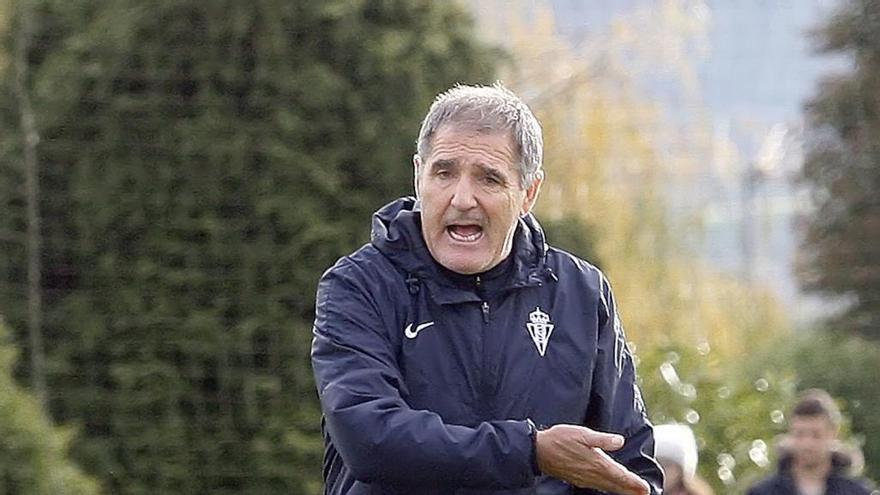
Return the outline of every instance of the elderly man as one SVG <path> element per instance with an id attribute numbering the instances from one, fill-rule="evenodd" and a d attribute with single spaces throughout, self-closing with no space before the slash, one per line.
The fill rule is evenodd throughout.
<path id="1" fill-rule="evenodd" d="M 530 212 L 543 182 L 541 126 L 522 100 L 498 84 L 492 87 L 457 86 L 437 97 L 423 122 L 414 159 L 416 198 L 401 198 L 380 209 L 373 218 L 371 242 L 329 269 L 319 282 L 312 359 L 323 414 L 326 494 L 585 493 L 597 490 L 628 494 L 658 493 L 663 477 L 653 457 L 653 435 L 636 382 L 636 374 L 607 279 L 593 265 L 546 245 L 543 232 Z"/>

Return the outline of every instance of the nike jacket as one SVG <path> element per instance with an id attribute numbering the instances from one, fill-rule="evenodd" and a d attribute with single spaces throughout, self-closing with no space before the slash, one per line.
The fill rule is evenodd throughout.
<path id="1" fill-rule="evenodd" d="M 510 257 L 487 273 L 468 277 L 447 270 L 432 259 L 421 236 L 419 205 L 414 198 L 402 198 L 383 207 L 373 217 L 371 242 L 330 268 L 319 281 L 311 360 L 323 412 L 322 428 L 325 447 L 323 474 L 326 494 L 569 494 L 592 493 L 539 474 L 535 458 L 534 431 L 558 424 L 580 424 L 601 431 L 623 434 L 626 446 L 610 455 L 649 482 L 654 493 L 659 493 L 663 474 L 654 459 L 653 430 L 645 414 L 632 359 L 607 280 L 597 268 L 565 252 L 547 246 L 538 222 L 530 214 L 519 220 Z"/>

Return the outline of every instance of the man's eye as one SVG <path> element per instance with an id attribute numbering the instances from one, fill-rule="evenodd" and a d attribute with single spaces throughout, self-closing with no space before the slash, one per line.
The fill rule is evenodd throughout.
<path id="1" fill-rule="evenodd" d="M 435 173 L 435 174 L 437 178 L 442 179 L 448 179 L 452 177 L 452 173 L 450 171 L 446 170 L 440 170 Z"/>
<path id="2" fill-rule="evenodd" d="M 484 178 L 484 182 L 489 185 L 495 186 L 500 185 L 503 183 L 498 177 L 492 176 L 485 176 Z"/>

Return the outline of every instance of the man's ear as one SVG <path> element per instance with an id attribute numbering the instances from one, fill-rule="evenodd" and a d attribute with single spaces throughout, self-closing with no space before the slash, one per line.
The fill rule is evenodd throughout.
<path id="1" fill-rule="evenodd" d="M 535 178 L 532 184 L 526 191 L 526 195 L 523 201 L 521 211 L 521 215 L 524 216 L 530 212 L 536 201 L 544 178 L 544 174 L 543 170 L 537 170 L 535 176 Z"/>
<path id="2" fill-rule="evenodd" d="M 418 154 L 413 154 L 413 172 L 414 190 L 417 200 L 419 197 L 419 179 L 420 171 L 422 167 L 422 163 L 421 158 Z"/>

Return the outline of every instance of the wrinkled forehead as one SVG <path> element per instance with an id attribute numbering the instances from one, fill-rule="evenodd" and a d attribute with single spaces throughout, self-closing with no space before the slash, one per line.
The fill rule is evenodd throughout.
<path id="1" fill-rule="evenodd" d="M 429 146 L 427 150 L 427 156 L 422 157 L 426 164 L 436 158 L 435 153 L 438 136 L 451 137 L 460 139 L 481 141 L 492 148 L 491 154 L 505 155 L 505 161 L 513 170 L 518 172 L 521 159 L 521 155 L 511 131 L 503 128 L 498 128 L 469 123 L 445 123 L 431 137 Z"/>
<path id="2" fill-rule="evenodd" d="M 424 163 L 429 166 L 437 162 L 451 162 L 458 163 L 459 158 L 463 158 L 467 161 L 492 168 L 500 169 L 504 172 L 519 173 L 519 158 L 512 138 L 508 133 L 494 129 L 481 129 L 453 126 L 443 126 L 432 139 L 432 147 L 424 159 Z"/>

